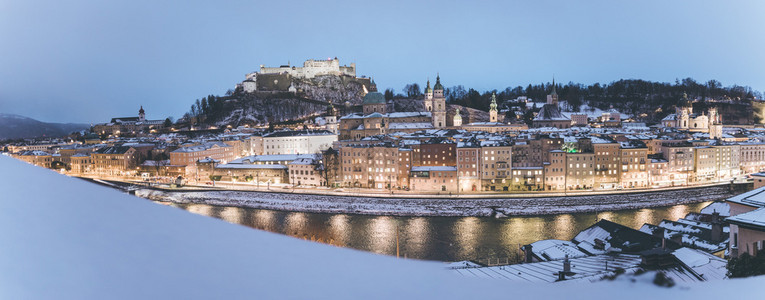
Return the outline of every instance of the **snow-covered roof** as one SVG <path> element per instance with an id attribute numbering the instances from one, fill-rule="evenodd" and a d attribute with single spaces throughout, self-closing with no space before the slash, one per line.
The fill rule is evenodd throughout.
<path id="1" fill-rule="evenodd" d="M 668 115 L 661 120 L 664 121 L 674 121 L 678 118 L 676 118 L 676 114 L 674 113 L 672 113 Z"/>
<path id="2" fill-rule="evenodd" d="M 728 203 L 724 202 L 714 202 L 712 203 L 711 203 L 700 211 L 703 214 L 711 215 L 716 212 L 717 213 L 721 216 L 725 217 L 730 216 L 730 206 Z"/>
<path id="3" fill-rule="evenodd" d="M 273 162 L 286 161 L 290 162 L 295 160 L 299 158 L 313 158 L 314 154 L 276 154 L 274 155 L 258 155 L 248 156 L 233 160 L 229 164 L 241 164 L 245 163 L 266 162 Z"/>
<path id="4" fill-rule="evenodd" d="M 430 129 L 434 128 L 432 124 L 430 123 L 390 123 L 388 127 L 390 131 L 391 130 L 413 129 Z"/>
<path id="5" fill-rule="evenodd" d="M 704 279 L 705 280 L 719 280 L 727 278 L 727 262 L 726 260 L 698 250 L 685 247 L 675 250 L 672 254 L 677 260 L 687 268 L 693 271 L 695 275 Z"/>
<path id="6" fill-rule="evenodd" d="M 313 157 L 302 157 L 298 158 L 289 163 L 291 165 L 311 165 L 315 164 L 315 161 Z"/>
<path id="7" fill-rule="evenodd" d="M 563 270 L 563 260 L 541 262 L 477 268 L 453 268 L 452 271 L 468 277 L 489 278 L 512 281 L 527 285 L 531 283 L 552 283 L 557 281 L 559 276 L 555 273 Z M 637 270 L 641 262 L 640 256 L 619 254 L 617 255 L 604 255 L 590 256 L 570 259 L 573 274 L 567 276 L 568 281 L 587 283 L 602 280 L 604 276 L 613 275 L 617 269 L 626 270 L 628 275 Z M 587 298 L 592 295 L 588 292 L 580 296 Z M 531 298 L 537 298 L 537 294 Z"/>
<path id="8" fill-rule="evenodd" d="M 730 198 L 726 199 L 727 202 L 730 202 L 749 206 L 754 207 L 765 207 L 765 187 L 762 187 L 743 193 Z"/>
<path id="9" fill-rule="evenodd" d="M 726 218 L 726 221 L 734 224 L 743 225 L 752 228 L 761 229 L 759 230 L 765 231 L 765 208 L 760 208 L 755 210 L 730 217 Z"/>
<path id="10" fill-rule="evenodd" d="M 214 168 L 218 169 L 288 169 L 288 167 L 284 165 L 278 164 L 222 164 L 224 165 L 219 165 Z"/>
<path id="11" fill-rule="evenodd" d="M 551 239 L 534 242 L 531 245 L 531 250 L 541 261 L 562 260 L 567 256 L 570 258 L 584 257 L 588 255 L 577 248 L 575 244 L 569 241 Z"/>
<path id="12" fill-rule="evenodd" d="M 457 170 L 456 166 L 413 166 L 411 169 L 412 172 L 431 171 L 457 171 Z"/>
<path id="13" fill-rule="evenodd" d="M 179 148 L 171 152 L 181 153 L 185 153 L 205 151 L 210 149 L 214 147 L 220 147 L 222 148 L 231 147 L 231 146 L 223 142 L 217 141 L 214 141 L 210 142 L 206 142 L 199 145 L 184 147 Z"/>
<path id="14" fill-rule="evenodd" d="M 431 117 L 431 113 L 429 112 L 392 112 L 386 114 L 386 117 L 391 118 L 398 118 L 417 117 Z"/>

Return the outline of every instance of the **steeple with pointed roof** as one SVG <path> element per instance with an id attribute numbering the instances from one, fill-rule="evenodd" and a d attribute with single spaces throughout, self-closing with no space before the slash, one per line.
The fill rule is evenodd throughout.
<path id="1" fill-rule="evenodd" d="M 492 96 L 491 100 L 489 113 L 490 115 L 490 122 L 496 123 L 497 121 L 498 123 L 497 110 L 496 93 L 493 93 Z"/>
<path id="2" fill-rule="evenodd" d="M 434 86 L 434 90 L 442 90 L 444 89 L 441 83 L 440 82 L 440 74 L 437 74 L 437 80 Z"/>
<path id="3" fill-rule="evenodd" d="M 553 75 L 552 86 L 552 90 L 551 94 L 553 94 L 557 95 L 556 88 L 556 86 L 554 77 Z"/>
<path id="4" fill-rule="evenodd" d="M 555 80 L 553 76 L 552 88 L 551 92 L 547 97 L 547 104 L 552 104 L 556 106 L 558 105 L 558 95 L 556 89 Z"/>

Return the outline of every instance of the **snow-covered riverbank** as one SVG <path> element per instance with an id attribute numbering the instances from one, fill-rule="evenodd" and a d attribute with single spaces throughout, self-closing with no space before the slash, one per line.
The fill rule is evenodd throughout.
<path id="1" fill-rule="evenodd" d="M 251 208 L 319 213 L 346 213 L 372 215 L 418 216 L 469 216 L 536 215 L 632 209 L 675 205 L 707 201 L 722 200 L 731 196 L 726 186 L 711 186 L 698 188 L 650 192 L 603 195 L 572 196 L 564 197 L 463 199 L 459 198 L 425 198 L 424 199 L 359 197 L 239 191 L 208 191 L 182 192 L 141 189 L 136 191 L 137 196 L 157 201 L 180 203 L 200 203 L 213 205 L 247 207 Z"/>

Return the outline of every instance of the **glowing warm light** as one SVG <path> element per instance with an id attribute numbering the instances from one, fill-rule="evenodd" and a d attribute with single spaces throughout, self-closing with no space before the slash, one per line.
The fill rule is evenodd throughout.
<path id="1" fill-rule="evenodd" d="M 212 213 L 212 206 L 201 204 L 188 204 L 186 208 L 187 211 L 197 214 L 207 216 L 212 216 L 211 211 Z"/>
<path id="2" fill-rule="evenodd" d="M 415 256 L 423 256 L 427 250 L 425 247 L 431 234 L 428 218 L 418 217 L 409 220 L 406 224 L 406 236 L 400 236 L 400 241 L 401 249 L 405 249 L 404 254 Z"/>
<path id="3" fill-rule="evenodd" d="M 329 231 L 331 235 L 331 239 L 330 244 L 338 246 L 343 246 L 347 245 L 350 238 L 350 233 L 351 229 L 349 223 L 348 216 L 343 214 L 339 214 L 337 215 L 333 215 L 329 220 Z"/>
<path id="4" fill-rule="evenodd" d="M 555 238 L 565 240 L 569 238 L 567 237 L 573 236 L 574 232 L 572 230 L 576 227 L 574 217 L 570 214 L 563 214 L 555 216 L 553 223 L 555 230 Z"/>
<path id="5" fill-rule="evenodd" d="M 259 210 L 254 214 L 253 227 L 265 230 L 274 231 L 275 227 L 275 216 L 273 211 L 265 210 Z"/>
<path id="6" fill-rule="evenodd" d="M 238 224 L 242 224 L 243 220 L 243 209 L 238 207 L 224 207 L 221 212 L 221 216 L 220 214 L 221 219 L 222 219 L 231 223 Z"/>
<path id="7" fill-rule="evenodd" d="M 396 225 L 395 221 L 392 217 L 384 216 L 380 216 L 371 220 L 369 228 L 370 247 L 371 247 L 370 251 L 382 254 L 390 254 L 395 255 L 396 243 L 395 237 L 396 235 Z"/>
<path id="8" fill-rule="evenodd" d="M 468 217 L 462 219 L 454 224 L 453 230 L 457 246 L 461 255 L 467 257 L 476 257 L 476 247 L 478 244 L 478 236 L 482 231 L 482 223 L 478 217 Z"/>

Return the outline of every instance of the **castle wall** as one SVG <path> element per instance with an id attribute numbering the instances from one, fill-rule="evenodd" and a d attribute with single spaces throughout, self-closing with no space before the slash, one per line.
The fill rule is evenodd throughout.
<path id="1" fill-rule="evenodd" d="M 356 75 L 355 68 L 355 64 L 352 63 L 351 66 L 339 66 L 339 60 L 334 59 L 332 60 L 309 60 L 305 61 L 303 67 L 279 66 L 281 67 L 269 67 L 261 66 L 259 74 L 277 74 L 286 73 L 292 76 L 302 78 L 313 78 L 320 75 L 345 75 L 355 77 Z"/>
<path id="2" fill-rule="evenodd" d="M 287 91 L 291 84 L 291 75 L 287 74 L 259 74 L 257 77 L 257 90 L 266 91 Z"/>

